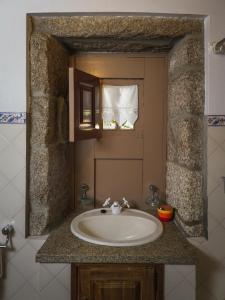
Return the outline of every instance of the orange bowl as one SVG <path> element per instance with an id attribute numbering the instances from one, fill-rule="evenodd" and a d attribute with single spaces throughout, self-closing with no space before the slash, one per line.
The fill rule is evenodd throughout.
<path id="1" fill-rule="evenodd" d="M 169 205 L 162 205 L 156 210 L 158 211 L 158 215 L 160 220 L 165 222 L 170 221 L 173 217 L 173 208 Z"/>

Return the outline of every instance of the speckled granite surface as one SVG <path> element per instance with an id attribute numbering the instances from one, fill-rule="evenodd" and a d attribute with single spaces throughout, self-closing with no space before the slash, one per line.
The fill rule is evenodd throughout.
<path id="1" fill-rule="evenodd" d="M 68 110 L 67 95 L 68 79 L 67 68 L 70 54 L 61 44 L 69 41 L 70 51 L 81 51 L 128 52 L 157 51 L 167 52 L 171 49 L 168 62 L 169 71 L 168 78 L 168 126 L 167 151 L 168 155 L 167 188 L 166 196 L 168 203 L 175 207 L 178 213 L 176 220 L 187 236 L 197 236 L 206 235 L 206 220 L 202 213 L 207 211 L 205 154 L 205 148 L 204 87 L 204 17 L 189 16 L 163 16 L 147 14 L 134 15 L 130 14 L 103 14 L 77 14 L 28 14 L 27 21 L 27 35 L 28 49 L 27 64 L 29 69 L 28 74 L 28 102 L 27 115 L 28 141 L 27 146 L 28 158 L 27 171 L 29 176 L 27 197 L 30 209 L 29 226 L 29 234 L 34 235 L 47 234 L 49 229 L 67 213 L 72 192 L 68 183 L 70 179 L 69 166 L 73 166 L 70 160 L 68 143 L 62 143 L 60 134 L 63 128 L 68 137 Z M 192 181 L 197 183 L 197 192 L 193 193 Z M 65 106 L 65 114 L 62 116 L 61 106 Z M 59 127 L 60 119 L 66 121 Z"/>
<path id="2" fill-rule="evenodd" d="M 63 224 L 50 235 L 47 240 L 38 252 L 36 256 L 36 261 L 43 263 L 152 263 L 175 264 L 197 264 L 197 254 L 196 250 L 181 234 L 173 222 L 164 225 L 164 234 L 157 240 L 144 245 L 131 247 L 113 247 L 96 245 L 80 240 L 71 233 L 70 228 L 70 223 L 74 216 L 73 215 Z"/>

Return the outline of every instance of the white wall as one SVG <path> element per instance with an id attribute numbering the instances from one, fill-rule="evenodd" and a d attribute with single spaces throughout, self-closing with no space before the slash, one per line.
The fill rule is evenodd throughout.
<path id="1" fill-rule="evenodd" d="M 0 36 L 1 40 L 0 55 L 0 111 L 26 111 L 26 84 L 25 80 L 26 76 L 26 13 L 33 12 L 131 12 L 189 14 L 200 14 L 210 16 L 207 20 L 206 33 L 206 42 L 210 43 L 224 38 L 225 34 L 224 30 L 225 26 L 225 1 L 223 0 L 157 0 L 63 0 L 0 0 Z M 207 96 L 206 111 L 207 114 L 225 114 L 225 100 L 224 102 L 225 88 L 224 82 L 225 74 L 225 58 L 208 52 L 208 45 L 206 45 L 206 92 Z"/>
<path id="2" fill-rule="evenodd" d="M 0 0 L 0 112 L 22 112 L 26 110 L 26 12 L 110 12 L 114 11 L 125 12 L 141 12 L 193 14 L 201 14 L 208 15 L 206 27 L 206 44 L 222 39 L 225 34 L 225 0 L 219 0 L 119 0 L 23 0 Z M 24 239 L 25 185 L 25 125 L 0 125 L 0 225 L 14 219 L 16 232 L 13 239 L 15 250 L 7 253 L 7 279 L 0 283 L 0 299 L 8 300 L 33 299 L 38 300 L 69 299 L 69 277 L 70 271 L 68 265 L 42 265 L 34 263 L 35 253 L 42 243 L 42 240 Z M 209 131 L 209 235 L 209 242 L 202 239 L 191 240 L 200 250 L 202 254 L 207 254 L 207 264 L 203 258 L 201 266 L 198 293 L 198 299 L 210 299 L 219 300 L 224 299 L 225 295 L 225 197 L 220 176 L 225 175 L 224 153 L 225 149 L 225 128 L 215 128 Z M 225 86 L 224 82 L 225 74 L 225 57 L 208 53 L 208 47 L 206 47 L 206 66 L 207 94 L 208 98 L 206 113 L 213 114 L 225 114 Z M 183 299 L 191 299 L 190 295 L 193 291 L 194 285 L 193 279 L 188 269 L 180 267 L 167 267 L 168 279 L 166 289 L 168 293 L 168 299 L 178 300 Z"/>

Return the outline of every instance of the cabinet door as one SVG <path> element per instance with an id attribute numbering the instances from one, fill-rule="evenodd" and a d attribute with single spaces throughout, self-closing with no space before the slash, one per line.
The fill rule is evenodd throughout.
<path id="1" fill-rule="evenodd" d="M 103 265 L 97 264 L 95 265 L 86 265 L 72 266 L 73 273 L 71 274 L 76 274 L 76 280 L 74 275 L 72 275 L 72 281 L 71 279 L 73 294 L 72 299 L 77 300 L 157 300 L 161 300 L 163 295 L 156 290 L 160 287 L 160 285 L 156 276 L 156 267 L 152 265 L 148 265 L 110 264 Z"/>

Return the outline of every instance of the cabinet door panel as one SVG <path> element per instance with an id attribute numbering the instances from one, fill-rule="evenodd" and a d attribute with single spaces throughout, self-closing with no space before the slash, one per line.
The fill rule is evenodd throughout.
<path id="1" fill-rule="evenodd" d="M 79 266 L 72 265 L 73 274 L 76 274 L 76 279 L 72 277 L 72 290 L 74 291 L 74 295 L 72 299 L 81 300 L 154 300 L 160 300 L 164 298 L 158 297 L 158 293 L 156 290 L 156 267 L 153 265 L 141 265 L 119 264 L 89 264 L 87 265 L 77 265 Z"/>
<path id="2" fill-rule="evenodd" d="M 92 282 L 91 293 L 91 300 L 141 300 L 140 295 L 140 282 L 121 280 L 123 281 L 96 281 Z"/>

